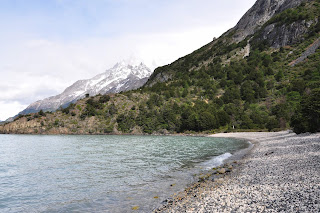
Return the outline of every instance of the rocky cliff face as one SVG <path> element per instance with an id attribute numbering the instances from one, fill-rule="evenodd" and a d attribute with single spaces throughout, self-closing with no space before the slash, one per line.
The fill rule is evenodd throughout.
<path id="1" fill-rule="evenodd" d="M 264 28 L 261 34 L 260 40 L 267 40 L 270 46 L 274 48 L 278 48 L 294 44 L 300 42 L 304 39 L 304 35 L 308 32 L 310 27 L 314 24 L 318 23 L 318 22 L 317 18 L 316 20 L 311 20 L 309 21 L 303 20 L 292 23 L 289 25 L 284 24 L 279 26 L 275 23 L 271 24 Z"/>
<path id="2" fill-rule="evenodd" d="M 235 27 L 230 31 L 235 33 L 233 36 L 234 41 L 239 42 L 243 40 L 248 36 L 253 34 L 264 24 L 272 17 L 277 14 L 287 9 L 295 7 L 299 5 L 303 2 L 312 1 L 310 0 L 258 0 L 250 10 L 243 16 Z"/>
<path id="3" fill-rule="evenodd" d="M 152 72 L 149 68 L 142 63 L 138 65 L 134 66 L 126 63 L 122 62 L 118 63 L 112 68 L 103 73 L 96 76 L 90 79 L 84 80 L 79 80 L 69 87 L 62 93 L 56 96 L 50 97 L 33 103 L 20 113 L 18 114 L 25 114 L 37 112 L 41 110 L 48 111 L 53 111 L 57 109 L 61 106 L 65 106 L 82 98 L 87 94 L 91 94 L 89 95 L 92 96 L 99 94 L 118 93 L 122 91 L 126 91 L 138 88 L 145 84 Z"/>
<path id="4" fill-rule="evenodd" d="M 0 132 L 6 134 L 12 133 L 19 134 L 31 134 L 38 133 L 34 131 L 34 129 L 39 128 L 41 128 L 41 124 L 36 120 L 32 120 L 28 121 L 27 118 L 23 118 L 16 121 L 17 122 L 12 122 L 6 125 L 0 126 Z"/>

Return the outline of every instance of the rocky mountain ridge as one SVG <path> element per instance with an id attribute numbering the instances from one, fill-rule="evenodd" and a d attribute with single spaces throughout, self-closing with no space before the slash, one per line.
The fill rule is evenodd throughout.
<path id="1" fill-rule="evenodd" d="M 235 27 L 230 30 L 229 33 L 234 33 L 233 37 L 234 41 L 239 42 L 245 39 L 247 36 L 252 35 L 272 17 L 277 14 L 278 14 L 287 9 L 299 6 L 303 2 L 313 1 L 311 0 L 258 0 L 251 9 L 248 10 L 246 14 L 242 17 Z"/>
<path id="2" fill-rule="evenodd" d="M 99 94 L 118 93 L 123 91 L 127 91 L 132 89 L 136 89 L 142 86 L 148 79 L 152 72 L 147 66 L 142 63 L 136 65 L 132 65 L 123 61 L 118 63 L 113 67 L 98 75 L 90 79 L 84 80 L 80 80 L 76 82 L 64 90 L 61 94 L 37 101 L 29 105 L 26 109 L 19 113 L 23 115 L 40 111 L 40 110 L 47 111 L 52 111 L 57 110 L 60 106 L 65 107 L 69 104 L 74 102 L 82 98 L 87 94 L 93 96 Z"/>

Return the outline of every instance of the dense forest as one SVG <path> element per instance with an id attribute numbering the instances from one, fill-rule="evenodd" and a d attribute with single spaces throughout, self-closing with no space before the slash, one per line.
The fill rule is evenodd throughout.
<path id="1" fill-rule="evenodd" d="M 139 89 L 118 94 L 100 95 L 93 97 L 86 97 L 78 102 L 56 112 L 41 112 L 17 117 L 15 123 L 23 118 L 27 121 L 36 120 L 36 124 L 32 128 L 32 133 L 50 133 L 50 129 L 55 129 L 57 133 L 80 134 L 105 134 L 124 133 L 133 134 L 174 133 L 190 133 L 201 132 L 205 133 L 231 131 L 273 131 L 291 128 L 297 133 L 308 132 L 315 132 L 320 130 L 320 52 L 319 48 L 300 63 L 293 64 L 311 46 L 319 42 L 320 23 L 319 19 L 320 9 L 319 0 L 303 4 L 296 8 L 286 10 L 275 16 L 262 26 L 259 31 L 238 43 L 232 40 L 232 31 L 227 33 L 198 50 L 180 59 L 169 65 L 157 68 L 145 86 Z M 307 30 L 297 39 L 287 45 L 276 48 L 272 40 L 264 38 L 264 31 L 269 26 L 288 28 L 294 23 L 307 23 L 311 23 Z"/>

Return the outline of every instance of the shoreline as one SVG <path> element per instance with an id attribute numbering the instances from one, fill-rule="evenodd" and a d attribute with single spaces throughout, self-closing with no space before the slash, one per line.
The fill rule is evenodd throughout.
<path id="1" fill-rule="evenodd" d="M 221 168 L 216 168 L 197 182 L 194 183 L 176 196 L 170 199 L 159 208 L 153 210 L 153 212 L 250 212 L 268 212 L 277 211 L 295 212 L 299 211 L 310 212 L 316 212 L 320 207 L 319 198 L 320 200 L 320 133 L 296 135 L 290 131 L 283 131 L 281 132 L 219 133 L 208 137 L 220 137 L 243 139 L 253 143 L 253 147 L 242 155 L 242 158 L 236 162 L 231 158 L 226 160 Z M 226 171 L 222 174 L 218 174 L 222 167 Z M 226 172 L 228 166 L 231 165 L 232 171 Z"/>
<path id="2" fill-rule="evenodd" d="M 168 198 L 161 203 L 164 204 L 154 208 L 153 212 L 158 213 L 164 211 L 169 207 L 184 199 L 188 199 L 188 195 L 196 196 L 197 193 L 207 186 L 205 185 L 216 179 L 218 184 L 222 182 L 222 179 L 227 177 L 231 174 L 235 172 L 235 169 L 239 167 L 242 159 L 249 155 L 254 147 L 260 143 L 256 140 L 249 139 L 242 137 L 224 137 L 225 134 L 231 134 L 229 133 L 216 133 L 218 134 L 198 135 L 183 135 L 179 134 L 171 135 L 169 136 L 182 136 L 197 137 L 228 138 L 245 141 L 248 143 L 248 147 L 243 149 L 238 150 L 229 157 L 223 160 L 219 166 L 212 167 L 206 171 L 203 171 L 197 174 L 198 178 L 197 178 L 184 189 L 184 191 L 180 191 L 176 193 L 172 197 Z M 219 173 L 220 169 L 225 169 L 225 172 Z M 216 136 L 222 134 L 224 135 L 222 137 Z"/>

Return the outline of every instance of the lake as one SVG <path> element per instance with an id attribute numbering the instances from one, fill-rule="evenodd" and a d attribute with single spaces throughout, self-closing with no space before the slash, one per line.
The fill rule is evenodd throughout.
<path id="1" fill-rule="evenodd" d="M 233 139 L 221 138 L 173 136 L 49 136 L 27 135 L 0 135 L 0 212 L 120 212 L 131 212 L 132 206 L 139 206 L 138 212 L 149 212 L 160 205 L 162 201 L 169 197 L 174 193 L 182 190 L 195 179 L 194 175 L 203 170 L 217 166 L 226 158 L 237 151 L 249 147 L 248 142 Z"/>

